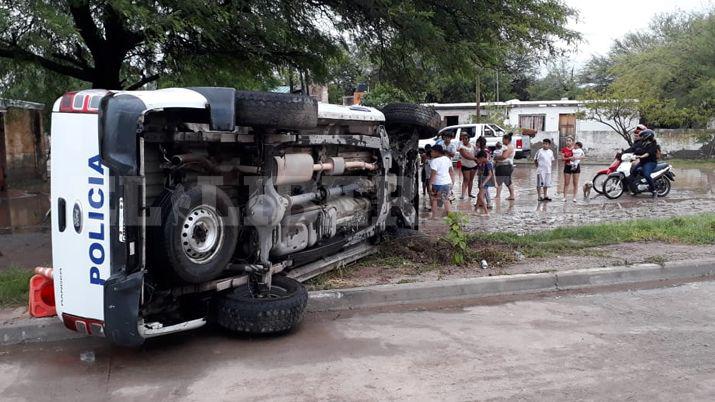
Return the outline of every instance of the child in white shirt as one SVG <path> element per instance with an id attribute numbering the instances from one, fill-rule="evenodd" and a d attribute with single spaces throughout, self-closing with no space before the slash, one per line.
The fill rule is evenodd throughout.
<path id="1" fill-rule="evenodd" d="M 580 165 L 580 161 L 584 158 L 585 154 L 585 153 L 582 148 L 582 143 L 580 142 L 576 142 L 572 151 L 573 153 L 572 161 L 571 159 L 572 170 L 577 171 L 578 166 Z"/>
<path id="2" fill-rule="evenodd" d="M 430 188 L 432 196 L 432 218 L 435 217 L 437 206 L 444 206 L 445 212 L 450 213 L 450 203 L 449 199 L 452 183 L 451 177 L 453 173 L 451 157 L 446 156 L 442 145 L 438 144 L 432 147 L 432 154 L 433 158 L 430 162 L 431 173 L 430 178 Z"/>
<path id="3" fill-rule="evenodd" d="M 496 158 L 501 157 L 501 156 L 503 153 L 503 147 L 501 142 L 497 142 L 495 145 L 495 148 L 492 154 L 492 158 Z"/>
<path id="4" fill-rule="evenodd" d="M 538 150 L 534 158 L 534 161 L 537 168 L 537 192 L 539 201 L 552 201 L 548 196 L 547 192 L 549 187 L 552 185 L 551 179 L 552 167 L 552 163 L 555 159 L 553 152 L 550 148 L 551 146 L 551 140 L 547 138 L 542 141 L 542 148 Z"/>

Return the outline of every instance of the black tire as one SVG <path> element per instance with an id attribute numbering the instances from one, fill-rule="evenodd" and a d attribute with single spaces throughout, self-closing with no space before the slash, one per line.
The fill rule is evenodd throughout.
<path id="1" fill-rule="evenodd" d="M 405 103 L 396 103 L 385 106 L 381 111 L 385 116 L 388 133 L 393 128 L 401 126 L 413 126 L 419 129 L 419 139 L 427 139 L 435 137 L 442 125 L 441 117 L 433 108 L 420 105 Z"/>
<path id="2" fill-rule="evenodd" d="M 308 96 L 266 92 L 236 91 L 236 124 L 243 126 L 260 127 L 267 127 L 283 129 L 312 129 L 318 126 L 318 105 L 316 100 Z"/>
<path id="3" fill-rule="evenodd" d="M 159 275 L 177 282 L 200 283 L 212 280 L 219 276 L 229 263 L 236 248 L 238 236 L 238 217 L 230 199 L 220 188 L 210 185 L 198 185 L 187 189 L 180 185 L 173 191 L 162 195 L 160 204 L 161 212 L 161 224 L 157 227 L 153 227 L 149 233 L 149 247 L 151 262 Z M 201 252 L 200 247 L 207 247 L 207 251 Z"/>
<path id="4" fill-rule="evenodd" d="M 249 334 L 273 334 L 287 332 L 296 326 L 302 319 L 308 300 L 308 294 L 304 286 L 294 279 L 283 276 L 272 277 L 271 298 L 254 298 L 248 285 L 243 285 L 218 295 L 214 298 L 215 306 L 216 320 L 219 325 L 231 331 Z"/>
<path id="5" fill-rule="evenodd" d="M 662 176 L 655 180 L 655 187 L 656 193 L 658 197 L 664 197 L 668 195 L 671 189 L 671 185 L 670 180 Z"/>
<path id="6" fill-rule="evenodd" d="M 599 173 L 594 176 L 594 177 L 592 181 L 592 188 L 599 194 L 603 194 L 603 186 L 608 176 L 606 173 Z"/>
<path id="7" fill-rule="evenodd" d="M 625 184 L 621 178 L 616 176 L 608 177 L 604 182 L 602 191 L 605 196 L 610 199 L 616 199 L 620 197 L 624 193 L 625 189 Z"/>

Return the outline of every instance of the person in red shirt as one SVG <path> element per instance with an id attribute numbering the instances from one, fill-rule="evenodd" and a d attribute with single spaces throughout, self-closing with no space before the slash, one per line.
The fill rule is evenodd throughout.
<path id="1" fill-rule="evenodd" d="M 566 146 L 561 149 L 561 153 L 564 161 L 564 174 L 563 191 L 564 201 L 567 201 L 568 197 L 568 189 L 570 184 L 573 183 L 573 196 L 575 201 L 577 189 L 576 186 L 580 172 L 580 165 L 576 164 L 572 164 L 574 143 L 574 138 L 570 136 L 566 138 Z"/>

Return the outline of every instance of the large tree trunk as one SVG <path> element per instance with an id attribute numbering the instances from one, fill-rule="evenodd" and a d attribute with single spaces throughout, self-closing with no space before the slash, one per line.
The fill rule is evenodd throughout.
<path id="1" fill-rule="evenodd" d="M 100 66 L 99 64 L 95 69 L 94 79 L 92 82 L 92 88 L 97 89 L 118 90 L 123 88 L 119 75 L 120 75 L 119 71 L 122 66 L 106 65 Z"/>

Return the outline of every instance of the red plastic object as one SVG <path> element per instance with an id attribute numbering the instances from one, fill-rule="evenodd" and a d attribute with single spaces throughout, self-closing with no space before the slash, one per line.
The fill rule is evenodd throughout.
<path id="1" fill-rule="evenodd" d="M 32 317 L 47 317 L 56 315 L 56 313 L 53 280 L 40 275 L 35 275 L 31 277 L 29 284 L 29 311 Z"/>

